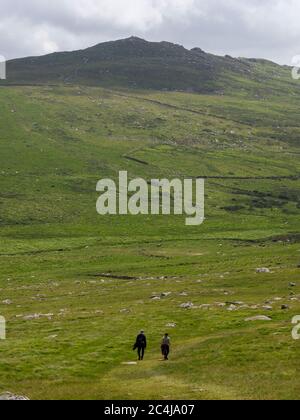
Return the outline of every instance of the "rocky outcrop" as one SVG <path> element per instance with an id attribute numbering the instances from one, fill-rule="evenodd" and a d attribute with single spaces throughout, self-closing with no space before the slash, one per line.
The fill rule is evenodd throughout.
<path id="1" fill-rule="evenodd" d="M 15 395 L 11 393 L 7 392 L 5 393 L 0 395 L 0 401 L 27 401 L 30 399 L 24 396 Z"/>

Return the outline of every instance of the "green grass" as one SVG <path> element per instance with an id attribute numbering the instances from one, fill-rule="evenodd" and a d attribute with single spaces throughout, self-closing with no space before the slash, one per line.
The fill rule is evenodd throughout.
<path id="1" fill-rule="evenodd" d="M 11 87 L 0 89 L 0 177 L 1 181 L 0 200 L 0 314 L 7 319 L 7 340 L 0 342 L 0 390 L 23 394 L 34 399 L 103 399 L 108 398 L 137 399 L 299 399 L 300 386 L 297 364 L 300 343 L 291 339 L 292 317 L 300 313 L 299 268 L 300 259 L 299 228 L 300 183 L 298 102 L 297 98 L 277 99 L 275 95 L 264 101 L 229 95 L 219 97 L 178 93 L 116 91 L 83 87 Z M 103 177 L 117 178 L 119 170 L 128 170 L 130 177 L 163 177 L 206 176 L 206 222 L 198 227 L 186 227 L 182 216 L 100 217 L 96 212 L 96 182 Z M 122 363 L 137 359 L 131 348 L 136 334 L 142 327 L 147 331 L 149 346 L 145 363 L 128 367 Z M 168 328 L 172 339 L 171 361 L 166 364 L 160 361 L 159 347 L 161 338 Z M 241 300 L 248 306 L 232 312 L 216 304 Z M 271 315 L 272 322 L 245 322 L 246 318 L 257 315 Z M 23 318 L 33 314 L 53 314 L 48 317 L 27 321 Z M 172 291 L 170 296 L 154 302 L 151 295 Z M 272 274 L 256 274 L 257 267 L 270 267 Z M 196 307 L 185 311 L 179 305 L 191 301 Z M 266 301 L 273 301 L 273 312 L 262 309 Z M 177 324 L 175 329 L 165 327 L 170 321 Z M 290 310 L 282 311 L 281 304 L 289 304 Z M 202 304 L 212 305 L 209 309 L 196 308 Z M 289 286 L 290 282 L 298 283 L 294 289 Z M 9 298 L 12 305 L 2 304 Z M 148 163 L 142 164 L 127 157 Z"/>

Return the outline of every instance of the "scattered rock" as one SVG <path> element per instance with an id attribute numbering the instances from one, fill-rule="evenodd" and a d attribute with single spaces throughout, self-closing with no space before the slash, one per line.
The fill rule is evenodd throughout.
<path id="1" fill-rule="evenodd" d="M 165 327 L 170 328 L 176 328 L 177 324 L 175 323 L 169 323 L 165 325 L 167 326 Z"/>
<path id="2" fill-rule="evenodd" d="M 210 309 L 211 307 L 211 305 L 209 304 L 203 304 L 198 307 L 200 309 Z"/>
<path id="3" fill-rule="evenodd" d="M 238 301 L 236 302 L 226 302 L 226 305 L 230 305 L 239 306 L 244 305 L 244 302 Z"/>
<path id="4" fill-rule="evenodd" d="M 244 304 L 240 306 L 239 305 L 238 309 L 250 309 L 249 305 Z"/>
<path id="5" fill-rule="evenodd" d="M 290 284 L 289 282 L 289 286 L 292 287 L 296 287 L 296 283 L 291 282 Z"/>
<path id="6" fill-rule="evenodd" d="M 62 314 L 69 312 L 68 311 L 68 309 L 60 309 L 60 311 L 58 311 Z"/>
<path id="7" fill-rule="evenodd" d="M 12 393 L 7 392 L 1 395 L 0 396 L 0 402 L 1 400 L 3 401 L 7 400 L 16 401 L 29 401 L 29 399 L 28 398 L 24 396 L 20 396 L 12 394 Z"/>
<path id="8" fill-rule="evenodd" d="M 122 365 L 126 365 L 131 366 L 137 365 L 137 362 L 123 362 Z"/>
<path id="9" fill-rule="evenodd" d="M 190 302 L 186 303 L 184 303 L 180 305 L 181 308 L 186 309 L 190 309 L 195 306 L 194 305 L 194 304 Z"/>
<path id="10" fill-rule="evenodd" d="M 289 306 L 284 304 L 284 305 L 281 306 L 281 309 L 284 310 L 288 310 L 289 308 Z"/>
<path id="11" fill-rule="evenodd" d="M 36 320 L 43 318 L 48 318 L 48 320 L 52 320 L 52 317 L 55 315 L 51 313 L 48 314 L 38 314 L 28 315 L 23 317 L 23 320 L 27 321 Z"/>
<path id="12" fill-rule="evenodd" d="M 270 305 L 266 305 L 262 307 L 262 309 L 268 311 L 272 311 L 273 309 L 274 308 Z"/>
<path id="13" fill-rule="evenodd" d="M 160 293 L 153 293 L 151 297 L 152 300 L 159 300 L 163 298 L 165 298 L 171 295 L 173 293 L 171 292 L 161 292 L 163 293 L 158 294 Z"/>
<path id="14" fill-rule="evenodd" d="M 196 393 L 202 393 L 207 391 L 203 388 L 198 388 L 191 390 Z"/>
<path id="15" fill-rule="evenodd" d="M 217 302 L 216 301 L 215 306 L 222 308 L 226 307 L 226 303 Z"/>
<path id="16" fill-rule="evenodd" d="M 10 305 L 12 304 L 12 301 L 8 299 L 1 302 L 3 303 L 1 304 Z"/>
<path id="17" fill-rule="evenodd" d="M 40 301 L 46 300 L 46 296 L 44 295 L 39 294 L 37 295 L 32 297 L 31 300 Z"/>
<path id="18" fill-rule="evenodd" d="M 47 339 L 52 340 L 56 339 L 58 336 L 59 335 L 52 335 L 48 337 L 47 338 Z"/>
<path id="19" fill-rule="evenodd" d="M 171 295 L 173 293 L 171 292 L 165 292 L 161 293 L 161 295 L 162 299 L 163 297 L 167 297 Z"/>
<path id="20" fill-rule="evenodd" d="M 121 313 L 126 314 L 131 312 L 130 309 L 124 308 L 125 309 L 121 309 L 120 312 Z"/>
<path id="21" fill-rule="evenodd" d="M 253 316 L 255 317 L 246 318 L 245 320 L 246 322 L 261 321 L 271 321 L 273 320 L 269 317 L 265 316 Z"/>
<path id="22" fill-rule="evenodd" d="M 271 272 L 269 268 L 268 268 L 262 267 L 264 268 L 257 268 L 256 271 L 258 273 L 269 273 Z"/>
<path id="23" fill-rule="evenodd" d="M 229 311 L 234 311 L 238 309 L 239 308 L 235 305 L 231 304 L 227 309 Z"/>

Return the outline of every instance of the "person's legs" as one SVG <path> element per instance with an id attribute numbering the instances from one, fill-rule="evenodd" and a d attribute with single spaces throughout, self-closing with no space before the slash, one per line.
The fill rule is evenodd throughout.
<path id="1" fill-rule="evenodd" d="M 145 347 L 138 347 L 138 354 L 139 360 L 143 360 L 144 359 L 145 351 Z"/>
<path id="2" fill-rule="evenodd" d="M 166 347 L 166 351 L 165 349 L 166 355 L 165 356 L 167 361 L 168 359 L 168 357 L 170 352 L 170 348 L 167 344 Z"/>
<path id="3" fill-rule="evenodd" d="M 168 360 L 169 350 L 169 346 L 167 345 L 163 345 L 162 348 L 162 355 L 163 355 L 165 360 Z"/>

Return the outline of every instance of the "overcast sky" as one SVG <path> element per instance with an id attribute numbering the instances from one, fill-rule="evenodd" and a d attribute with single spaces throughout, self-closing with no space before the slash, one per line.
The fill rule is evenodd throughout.
<path id="1" fill-rule="evenodd" d="M 165 40 L 181 44 L 189 48 L 197 46 L 209 52 L 225 55 L 268 58 L 281 63 L 291 64 L 292 57 L 300 54 L 300 0 L 294 0 L 1 0 L 0 23 L 0 55 L 10 58 L 44 54 L 51 52 L 84 48 L 104 41 L 118 39 L 134 35 L 153 41 Z"/>

